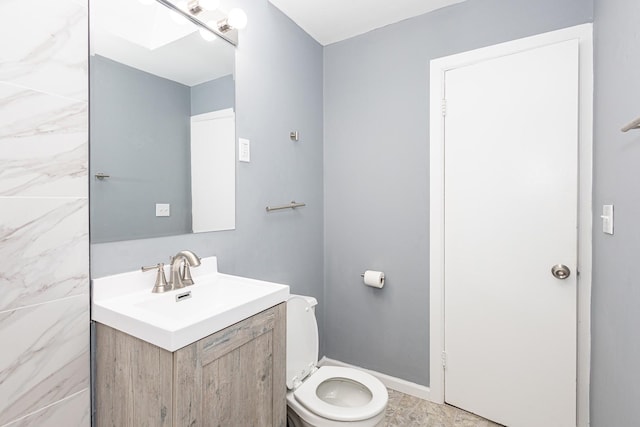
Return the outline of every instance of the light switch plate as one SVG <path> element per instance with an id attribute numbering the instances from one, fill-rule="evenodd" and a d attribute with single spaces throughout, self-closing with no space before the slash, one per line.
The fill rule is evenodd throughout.
<path id="1" fill-rule="evenodd" d="M 603 227 L 603 232 L 606 234 L 614 235 L 614 218 L 613 205 L 603 205 L 602 215 L 601 215 Z"/>
<path id="2" fill-rule="evenodd" d="M 239 138 L 239 149 L 239 161 L 244 162 L 250 162 L 250 140 L 242 138 Z"/>
<path id="3" fill-rule="evenodd" d="M 156 203 L 156 217 L 169 217 L 170 215 L 170 204 L 162 204 L 158 203 L 157 205 Z"/>

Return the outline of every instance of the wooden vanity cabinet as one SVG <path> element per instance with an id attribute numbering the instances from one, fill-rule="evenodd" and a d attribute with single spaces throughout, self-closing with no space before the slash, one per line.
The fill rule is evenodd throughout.
<path id="1" fill-rule="evenodd" d="M 181 427 L 286 426 L 285 342 L 286 306 L 282 303 L 226 328 L 172 353 L 102 324 L 96 324 L 96 366 L 95 389 L 96 426 L 133 427 Z"/>

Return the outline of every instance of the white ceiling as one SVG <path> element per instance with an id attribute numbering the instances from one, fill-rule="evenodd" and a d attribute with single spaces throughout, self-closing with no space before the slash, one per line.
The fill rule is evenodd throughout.
<path id="1" fill-rule="evenodd" d="M 379 28 L 453 4 L 460 3 L 464 0 L 324 0 L 268 0 L 284 13 L 322 45 L 326 45 L 347 39 L 370 31 Z"/>

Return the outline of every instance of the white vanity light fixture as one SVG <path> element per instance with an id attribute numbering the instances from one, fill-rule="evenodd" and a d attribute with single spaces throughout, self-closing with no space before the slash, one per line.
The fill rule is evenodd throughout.
<path id="1" fill-rule="evenodd" d="M 219 0 L 199 0 L 199 4 L 204 10 L 211 11 L 218 9 L 219 5 Z"/>
<path id="2" fill-rule="evenodd" d="M 204 11 L 215 11 L 219 6 L 219 0 L 188 0 L 187 8 L 190 13 L 195 16 L 199 14 Z"/>
<path id="3" fill-rule="evenodd" d="M 247 15 L 242 9 L 238 8 L 234 8 L 229 11 L 227 18 L 222 20 L 218 21 L 217 26 L 218 30 L 223 33 L 227 32 L 233 29 L 240 30 L 246 28 L 247 24 Z"/>
<path id="4" fill-rule="evenodd" d="M 240 30 L 246 28 L 247 24 L 247 15 L 241 8 L 235 8 L 230 10 L 227 20 L 228 24 L 233 28 Z"/>
<path id="5" fill-rule="evenodd" d="M 225 11 L 217 10 L 220 0 L 154 0 L 167 8 L 172 19 L 179 24 L 190 22 L 194 24 L 198 27 L 205 27 L 205 30 L 200 31 L 201 36 L 206 40 L 210 40 L 211 36 L 204 31 L 208 28 L 216 35 L 234 46 L 238 45 L 238 35 L 237 30 L 244 29 L 247 25 L 247 15 L 242 9 L 236 8 L 231 9 L 225 18 Z M 207 17 L 214 18 L 208 14 L 209 12 L 215 15 L 224 17 L 214 22 L 212 21 L 205 24 L 204 21 Z"/>

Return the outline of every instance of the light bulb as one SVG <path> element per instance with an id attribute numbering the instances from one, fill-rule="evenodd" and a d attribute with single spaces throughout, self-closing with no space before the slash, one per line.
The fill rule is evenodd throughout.
<path id="1" fill-rule="evenodd" d="M 199 32 L 201 36 L 204 40 L 209 42 L 213 41 L 217 38 L 215 34 L 211 31 L 205 28 L 201 27 L 200 26 L 199 31 Z M 216 26 L 216 22 L 212 21 L 211 21 L 206 24 L 206 25 L 210 27 Z"/>
<path id="2" fill-rule="evenodd" d="M 228 25 L 235 29 L 239 30 L 244 29 L 247 25 L 247 15 L 243 10 L 238 8 L 230 9 L 227 20 Z"/>
<path id="3" fill-rule="evenodd" d="M 216 10 L 219 6 L 220 1 L 218 0 L 199 0 L 199 5 L 204 9 L 210 11 Z"/>

